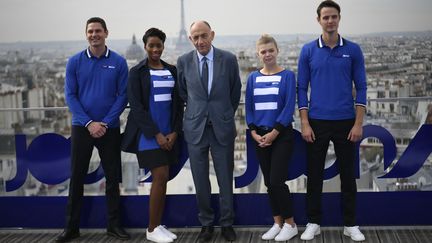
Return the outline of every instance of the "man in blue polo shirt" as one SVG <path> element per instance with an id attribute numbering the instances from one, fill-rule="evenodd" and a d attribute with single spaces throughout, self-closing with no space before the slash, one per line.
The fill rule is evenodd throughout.
<path id="1" fill-rule="evenodd" d="M 84 179 L 87 174 L 92 151 L 95 146 L 98 150 L 106 180 L 107 218 L 108 222 L 107 234 L 123 240 L 130 239 L 129 235 L 120 227 L 120 218 L 119 207 L 120 201 L 119 184 L 121 180 L 120 131 L 119 117 L 125 108 L 127 101 L 126 93 L 128 69 L 125 59 L 106 47 L 105 43 L 108 33 L 105 21 L 97 16 L 88 20 L 86 24 L 86 35 L 89 45 L 87 49 L 71 57 L 68 62 L 66 69 L 65 92 L 66 101 L 72 114 L 71 151 L 71 175 L 66 216 L 66 226 L 64 232 L 56 238 L 56 242 L 66 242 L 79 237 L 80 211 L 82 202 Z"/>
<path id="2" fill-rule="evenodd" d="M 309 222 L 305 231 L 301 236 L 301 240 L 312 240 L 314 236 L 320 234 L 320 225 L 322 216 L 321 207 L 321 200 L 325 159 L 330 141 L 333 142 L 336 156 L 339 163 L 339 169 L 341 184 L 344 231 L 344 235 L 348 236 L 355 241 L 361 241 L 366 240 L 356 224 L 356 214 L 355 210 L 356 192 L 355 170 L 354 166 L 355 156 L 355 143 L 362 138 L 362 126 L 366 103 L 366 78 L 363 54 L 358 45 L 343 38 L 338 33 L 338 27 L 340 19 L 340 6 L 333 1 L 328 0 L 322 2 L 317 9 L 317 19 L 322 28 L 322 34 L 318 39 L 306 44 L 302 49 L 299 60 L 298 69 L 298 104 L 301 120 L 301 130 L 303 139 L 307 142 L 307 214 Z M 310 96 L 308 100 L 308 90 L 310 86 Z M 353 83 L 355 87 L 355 92 L 353 92 Z"/>

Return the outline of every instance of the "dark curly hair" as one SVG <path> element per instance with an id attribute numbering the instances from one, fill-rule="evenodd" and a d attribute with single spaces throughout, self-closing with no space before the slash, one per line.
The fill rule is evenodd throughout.
<path id="1" fill-rule="evenodd" d="M 164 43 L 166 39 L 166 35 L 162 30 L 155 28 L 151 28 L 147 30 L 143 36 L 142 40 L 143 40 L 145 46 L 149 37 L 157 37 Z"/>

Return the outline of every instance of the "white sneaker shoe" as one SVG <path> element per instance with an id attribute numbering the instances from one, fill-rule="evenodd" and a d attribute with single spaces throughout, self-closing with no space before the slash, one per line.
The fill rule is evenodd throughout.
<path id="1" fill-rule="evenodd" d="M 163 232 L 168 236 L 174 240 L 177 239 L 177 236 L 173 233 L 167 229 L 165 225 L 159 225 L 158 228 L 160 228 L 162 231 Z"/>
<path id="2" fill-rule="evenodd" d="M 276 242 L 277 241 L 285 241 L 289 240 L 298 234 L 298 231 L 297 226 L 292 227 L 290 224 L 284 223 L 283 227 L 279 234 L 274 238 Z"/>
<path id="3" fill-rule="evenodd" d="M 315 236 L 320 234 L 320 225 L 312 223 L 308 223 L 305 230 L 302 234 L 300 238 L 302 239 L 300 240 L 310 240 L 314 239 Z"/>
<path id="4" fill-rule="evenodd" d="M 278 235 L 281 230 L 280 226 L 276 223 L 267 231 L 267 232 L 263 234 L 261 238 L 263 239 L 261 240 L 272 240 Z"/>
<path id="5" fill-rule="evenodd" d="M 359 229 L 359 226 L 346 227 L 345 225 L 344 230 L 344 235 L 349 237 L 354 241 L 365 241 L 365 237 L 361 232 Z"/>
<path id="6" fill-rule="evenodd" d="M 149 232 L 147 228 L 146 233 L 146 239 L 153 242 L 160 243 L 168 243 L 173 242 L 173 239 L 171 238 L 167 235 L 158 227 L 157 227 L 155 228 L 154 228 L 153 232 Z"/>

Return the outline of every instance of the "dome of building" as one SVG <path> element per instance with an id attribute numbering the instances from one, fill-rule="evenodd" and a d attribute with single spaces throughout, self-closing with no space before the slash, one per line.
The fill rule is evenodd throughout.
<path id="1" fill-rule="evenodd" d="M 128 47 L 126 51 L 125 58 L 128 60 L 134 60 L 138 61 L 142 60 L 145 56 L 145 54 L 143 48 L 138 45 L 137 46 L 136 40 L 135 33 L 132 38 L 132 44 L 129 46 Z"/>

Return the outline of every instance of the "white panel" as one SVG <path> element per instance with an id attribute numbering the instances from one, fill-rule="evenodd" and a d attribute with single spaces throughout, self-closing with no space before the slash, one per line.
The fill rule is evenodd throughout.
<path id="1" fill-rule="evenodd" d="M 279 75 L 275 75 L 271 76 L 260 76 L 256 78 L 256 82 L 280 82 L 281 78 L 281 76 Z"/>
<path id="2" fill-rule="evenodd" d="M 175 85 L 174 81 L 153 81 L 153 87 L 157 88 L 160 87 L 174 87 L 174 83 Z"/>
<path id="3" fill-rule="evenodd" d="M 276 110 L 277 108 L 277 102 L 265 102 L 261 103 L 255 103 L 255 110 Z"/>
<path id="4" fill-rule="evenodd" d="M 155 102 L 166 101 L 170 101 L 171 99 L 171 94 L 161 94 L 157 95 L 154 95 L 154 98 Z"/>
<path id="5" fill-rule="evenodd" d="M 168 70 L 150 70 L 150 74 L 156 76 L 170 76 L 171 74 L 172 73 Z"/>
<path id="6" fill-rule="evenodd" d="M 279 88 L 274 87 L 272 88 L 255 88 L 254 90 L 254 94 L 255 96 L 262 95 L 278 95 Z"/>

